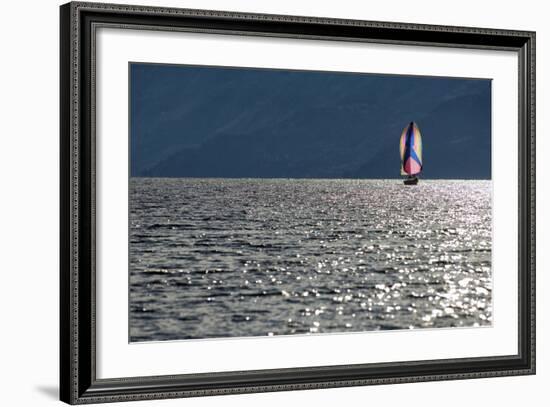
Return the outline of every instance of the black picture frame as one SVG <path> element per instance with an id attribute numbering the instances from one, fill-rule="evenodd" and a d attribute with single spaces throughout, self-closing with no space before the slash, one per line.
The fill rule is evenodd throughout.
<path id="1" fill-rule="evenodd" d="M 73 2 L 60 6 L 60 187 L 60 397 L 63 402 L 74 404 L 290 390 L 516 375 L 535 374 L 535 32 L 349 20 L 121 5 Z M 96 378 L 95 306 L 96 302 L 95 271 L 95 103 L 94 37 L 96 27 L 106 25 L 136 29 L 190 31 L 246 35 L 381 43 L 516 51 L 519 58 L 519 139 L 518 197 L 519 207 L 518 263 L 519 349 L 515 355 L 452 359 L 261 370 L 249 371 L 103 379 Z"/>

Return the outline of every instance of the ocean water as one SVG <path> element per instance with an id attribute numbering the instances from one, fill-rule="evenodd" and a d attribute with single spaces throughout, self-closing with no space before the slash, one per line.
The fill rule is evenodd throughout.
<path id="1" fill-rule="evenodd" d="M 404 186 L 400 180 L 181 179 L 167 178 L 132 178 L 130 182 L 130 341 L 149 341 L 228 337 L 349 332 L 380 330 L 487 326 L 492 321 L 491 235 L 491 181 L 423 180 L 416 186 Z"/>

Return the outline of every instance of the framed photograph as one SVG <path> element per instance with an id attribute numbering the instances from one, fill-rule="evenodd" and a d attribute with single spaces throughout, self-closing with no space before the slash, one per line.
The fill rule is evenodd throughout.
<path id="1" fill-rule="evenodd" d="M 72 2 L 61 7 L 61 273 L 60 277 L 61 401 L 75 404 L 486 377 L 535 374 L 535 32 L 520 31 Z"/>

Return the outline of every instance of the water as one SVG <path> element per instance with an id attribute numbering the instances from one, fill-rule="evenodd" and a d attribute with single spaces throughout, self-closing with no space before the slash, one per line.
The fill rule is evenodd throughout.
<path id="1" fill-rule="evenodd" d="M 491 181 L 422 181 L 416 186 L 404 186 L 400 180 L 301 180 L 132 178 L 130 190 L 130 340 L 139 341 L 346 332 L 398 329 L 483 326 L 491 324 Z"/>

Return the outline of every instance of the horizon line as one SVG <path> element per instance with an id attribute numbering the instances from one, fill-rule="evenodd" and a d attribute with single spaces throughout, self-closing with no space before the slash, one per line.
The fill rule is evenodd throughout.
<path id="1" fill-rule="evenodd" d="M 404 177 L 400 178 L 384 178 L 378 177 L 370 178 L 348 177 L 333 177 L 329 178 L 309 177 L 228 177 L 206 176 L 201 177 L 199 176 L 149 176 L 131 175 L 127 178 L 148 178 L 152 179 L 159 178 L 188 179 L 217 179 L 240 180 L 246 179 L 247 180 L 320 180 L 392 180 L 401 181 L 407 178 Z M 427 181 L 434 180 L 460 180 L 464 181 L 471 180 L 481 180 L 492 181 L 492 178 L 420 178 L 418 179 Z"/>

